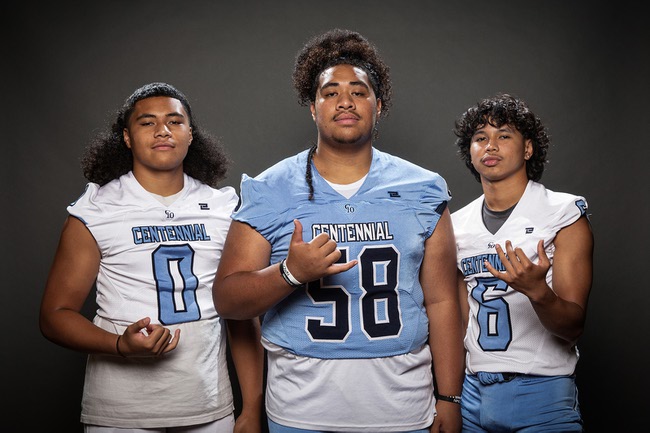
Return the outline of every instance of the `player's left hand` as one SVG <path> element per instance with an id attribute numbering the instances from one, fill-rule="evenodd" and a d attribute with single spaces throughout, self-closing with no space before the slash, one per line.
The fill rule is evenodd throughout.
<path id="1" fill-rule="evenodd" d="M 505 241 L 505 251 L 498 243 L 495 248 L 497 253 L 506 271 L 501 272 L 495 268 L 487 261 L 485 261 L 486 269 L 494 276 L 506 282 L 509 286 L 531 298 L 537 293 L 541 294 L 548 290 L 548 286 L 546 283 L 546 276 L 551 264 L 544 248 L 544 240 L 539 240 L 537 247 L 537 251 L 539 259 L 537 264 L 533 263 L 526 255 L 520 247 L 514 248 L 510 240 Z"/>

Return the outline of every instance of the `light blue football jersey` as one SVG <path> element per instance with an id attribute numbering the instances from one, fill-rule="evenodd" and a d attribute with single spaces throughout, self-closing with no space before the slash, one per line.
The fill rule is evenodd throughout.
<path id="1" fill-rule="evenodd" d="M 240 189 L 240 204 L 233 214 L 233 219 L 250 225 L 269 241 L 272 247 L 270 263 L 276 263 L 286 257 L 296 218 L 303 224 L 303 239 L 306 243 L 324 231 L 336 241 L 342 253 L 341 262 L 358 259 L 358 265 L 345 272 L 308 283 L 305 288 L 299 288 L 265 314 L 262 327 L 263 337 L 293 353 L 314 358 L 377 358 L 407 353 L 426 344 L 428 337 L 428 324 L 419 277 L 425 241 L 433 232 L 450 198 L 445 180 L 439 175 L 402 159 L 373 148 L 373 158 L 368 176 L 356 194 L 348 199 L 336 192 L 312 165 L 314 193 L 313 201 L 309 201 L 309 189 L 305 177 L 308 150 L 281 161 L 254 178 L 243 174 Z"/>

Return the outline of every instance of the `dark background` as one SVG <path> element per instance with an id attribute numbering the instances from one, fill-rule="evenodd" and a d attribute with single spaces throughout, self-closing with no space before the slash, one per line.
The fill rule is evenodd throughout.
<path id="1" fill-rule="evenodd" d="M 588 431 L 634 432 L 633 425 L 645 425 L 648 327 L 645 307 L 649 299 L 646 278 L 648 230 L 648 91 L 647 26 L 639 5 L 620 0 L 601 7 L 587 1 L 376 1 L 332 2 L 243 0 L 225 3 L 214 1 L 170 1 L 22 2 L 20 6 L 3 5 L 2 117 L 4 121 L 2 188 L 2 239 L 7 247 L 1 254 L 3 329 L 2 356 L 3 431 L 81 431 L 79 417 L 85 355 L 56 346 L 43 338 L 38 330 L 38 307 L 68 205 L 83 191 L 85 182 L 78 164 L 84 145 L 113 118 L 113 112 L 135 88 L 152 81 L 167 81 L 187 93 L 199 124 L 221 138 L 235 163 L 223 184 L 238 187 L 241 173 L 255 175 L 276 161 L 308 147 L 317 137 L 308 109 L 298 105 L 290 78 L 295 54 L 308 37 L 334 27 L 356 29 L 377 45 L 392 72 L 395 106 L 382 123 L 377 147 L 441 173 L 447 180 L 453 196 L 450 209 L 456 210 L 481 193 L 480 187 L 454 153 L 453 119 L 478 99 L 505 91 L 523 97 L 546 123 L 551 135 L 550 162 L 541 181 L 550 189 L 584 195 L 589 203 L 595 237 L 595 273 L 586 329 L 579 345 L 578 383 L 582 408 Z"/>

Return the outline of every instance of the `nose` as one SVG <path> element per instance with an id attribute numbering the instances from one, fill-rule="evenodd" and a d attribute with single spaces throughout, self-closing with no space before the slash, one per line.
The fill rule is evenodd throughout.
<path id="1" fill-rule="evenodd" d="M 337 107 L 338 109 L 347 110 L 354 108 L 354 102 L 352 97 L 348 93 L 342 92 L 339 97 L 337 103 Z"/>
<path id="2" fill-rule="evenodd" d="M 171 132 L 167 126 L 165 123 L 158 125 L 155 132 L 155 136 L 158 137 L 166 137 L 171 136 Z"/>
<path id="3" fill-rule="evenodd" d="M 488 139 L 487 142 L 486 147 L 486 151 L 490 151 L 490 150 L 494 151 L 498 151 L 498 146 L 495 139 Z"/>

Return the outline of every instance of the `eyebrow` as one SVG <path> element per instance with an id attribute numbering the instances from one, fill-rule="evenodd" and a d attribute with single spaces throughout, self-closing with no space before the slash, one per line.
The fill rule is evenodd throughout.
<path id="1" fill-rule="evenodd" d="M 158 117 L 153 114 L 149 113 L 144 113 L 135 118 L 136 121 L 145 118 L 154 118 Z M 172 112 L 167 114 L 164 116 L 168 118 L 173 117 L 178 117 L 185 118 L 185 117 L 182 113 L 176 112 Z"/>
<path id="2" fill-rule="evenodd" d="M 361 86 L 367 89 L 369 89 L 369 87 L 365 82 L 361 81 L 352 81 L 348 83 L 352 86 Z M 340 82 L 329 82 L 324 85 L 320 88 L 321 90 L 325 89 L 329 87 L 336 87 L 340 86 Z"/>

